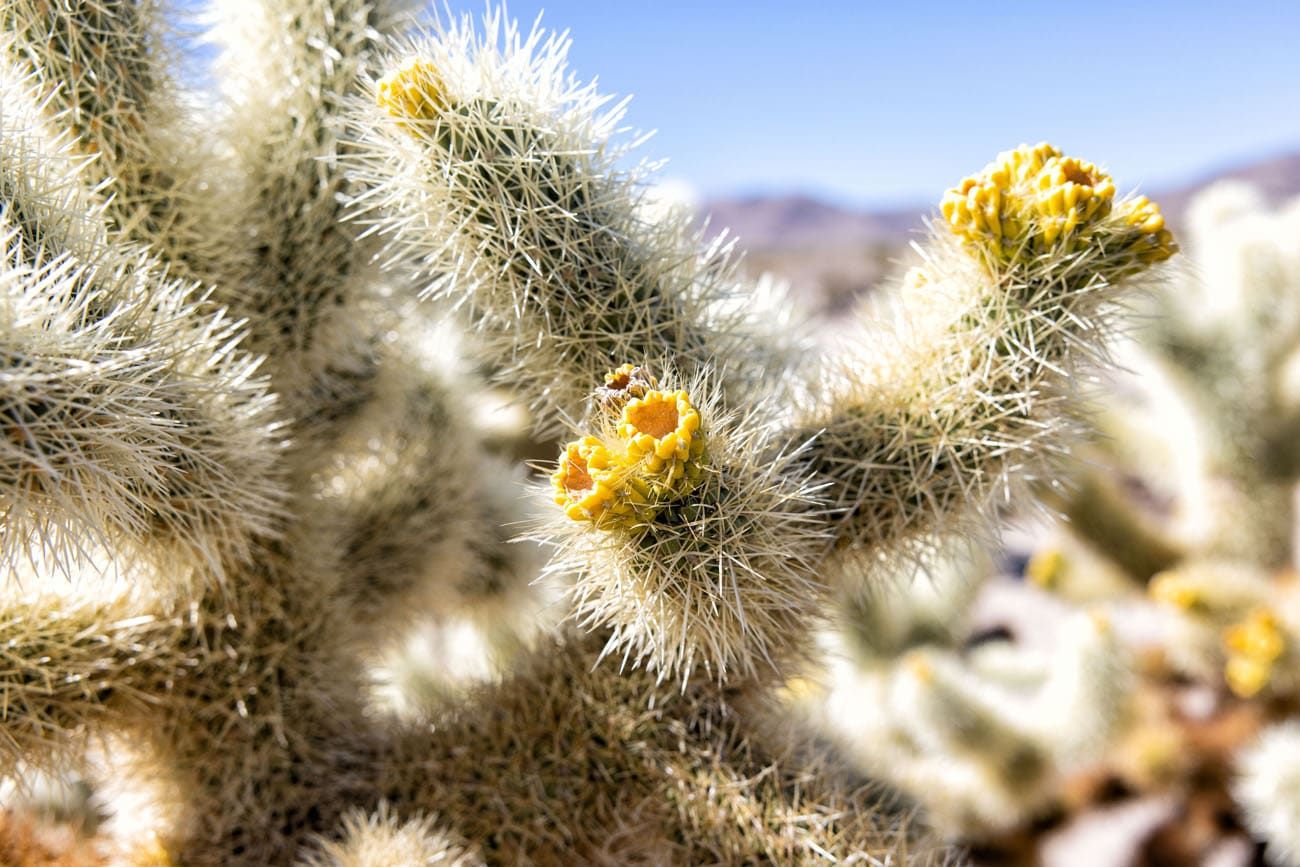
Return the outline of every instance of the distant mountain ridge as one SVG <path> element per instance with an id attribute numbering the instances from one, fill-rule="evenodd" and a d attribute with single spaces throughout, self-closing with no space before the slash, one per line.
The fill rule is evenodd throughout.
<path id="1" fill-rule="evenodd" d="M 742 247 L 749 250 L 836 248 L 852 244 L 894 246 L 906 242 L 922 224 L 922 219 L 932 209 L 921 207 L 874 211 L 845 208 L 808 195 L 792 195 L 719 198 L 703 203 L 700 212 L 714 232 L 726 228 L 739 239 Z M 1300 194 L 1300 155 L 1299 151 L 1211 173 L 1183 186 L 1148 193 L 1162 208 L 1172 223 L 1177 224 L 1195 193 L 1216 181 L 1229 178 L 1251 182 L 1271 201 L 1276 202 Z"/>

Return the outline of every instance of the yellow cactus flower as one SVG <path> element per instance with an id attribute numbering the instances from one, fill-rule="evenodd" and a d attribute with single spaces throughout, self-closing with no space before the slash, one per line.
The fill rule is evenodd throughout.
<path id="1" fill-rule="evenodd" d="M 380 80 L 376 89 L 376 100 L 379 105 L 400 121 L 405 128 L 411 129 L 409 122 L 431 121 L 447 108 L 447 95 L 444 83 L 435 66 L 426 60 L 412 58 Z"/>
<path id="2" fill-rule="evenodd" d="M 1033 553 L 1025 568 L 1025 576 L 1034 584 L 1045 589 L 1050 589 L 1058 585 L 1065 574 L 1066 566 L 1066 558 L 1060 550 L 1055 548 L 1046 548 Z"/>
<path id="3" fill-rule="evenodd" d="M 1258 694 L 1268 683 L 1271 678 L 1273 665 L 1270 663 L 1244 656 L 1232 656 L 1225 666 L 1225 680 L 1233 693 L 1242 698 L 1250 698 Z"/>
<path id="4" fill-rule="evenodd" d="M 650 390 L 643 397 L 631 399 L 624 408 L 617 433 L 626 440 L 630 460 L 644 460 L 646 473 L 665 475 L 670 483 L 685 477 L 689 463 L 703 457 L 704 439 L 700 432 L 701 418 L 684 390 L 668 393 Z"/>
<path id="5" fill-rule="evenodd" d="M 644 397 L 649 391 L 657 386 L 655 378 L 644 368 L 628 363 L 605 374 L 604 385 L 597 388 L 594 394 L 596 402 L 602 407 L 616 412 L 624 407 L 629 399 Z"/>
<path id="6" fill-rule="evenodd" d="M 566 515 L 574 520 L 587 520 L 598 523 L 615 504 L 617 496 L 617 479 L 618 461 L 599 440 L 593 437 L 585 437 L 566 446 L 558 467 L 551 477 L 557 504 L 564 506 Z"/>
<path id="7" fill-rule="evenodd" d="M 1047 143 L 1032 147 L 1024 146 L 1003 153 L 979 174 L 965 179 L 946 193 L 940 207 L 949 227 L 973 250 L 987 251 L 1003 262 L 1019 257 L 1032 257 L 1048 252 L 1079 252 L 1092 243 L 1090 232 L 1111 216 L 1116 190 L 1113 179 L 1091 163 L 1070 157 Z M 1134 237 L 1121 239 L 1119 250 L 1136 249 L 1140 260 L 1148 264 L 1170 257 L 1176 248 L 1156 205 L 1143 198 L 1126 203 L 1122 225 L 1138 230 Z"/>
<path id="8" fill-rule="evenodd" d="M 1245 620 L 1226 629 L 1223 635 L 1224 646 L 1232 653 L 1272 662 L 1281 656 L 1285 648 L 1285 641 L 1278 619 L 1270 610 L 1261 608 L 1251 612 Z"/>
<path id="9" fill-rule="evenodd" d="M 651 520 L 658 508 L 657 493 L 647 481 L 636 474 L 640 464 L 629 462 L 626 453 L 609 449 L 600 439 L 588 436 L 566 445 L 557 469 L 551 476 L 555 502 L 564 507 L 566 516 L 572 520 L 590 522 L 598 528 L 631 527 Z"/>
<path id="10" fill-rule="evenodd" d="M 1145 196 L 1140 196 L 1125 204 L 1124 221 L 1139 232 L 1139 238 L 1134 247 L 1142 261 L 1152 263 L 1163 261 L 1171 257 L 1178 249 L 1161 213 L 1158 206 Z"/>
<path id="11" fill-rule="evenodd" d="M 1225 629 L 1223 633 L 1223 645 L 1229 652 L 1229 658 L 1225 667 L 1225 679 L 1234 693 L 1242 697 L 1249 697 L 1258 693 L 1270 680 L 1275 662 L 1284 654 L 1286 642 L 1279 621 L 1269 609 L 1260 608 L 1253 611 L 1244 620 Z"/>
<path id="12" fill-rule="evenodd" d="M 1189 579 L 1173 571 L 1167 571 L 1155 575 L 1149 586 L 1149 594 L 1157 601 L 1173 605 L 1184 610 L 1203 607 L 1205 600 L 1205 595 L 1202 589 Z"/>
<path id="13" fill-rule="evenodd" d="M 597 401 L 607 391 L 613 407 L 621 407 L 617 435 L 623 442 L 613 443 L 589 436 L 567 444 L 552 478 L 555 502 L 565 508 L 566 515 L 576 521 L 589 521 L 600 529 L 629 528 L 648 523 L 665 505 L 693 491 L 703 477 L 705 439 L 701 430 L 701 418 L 685 391 L 666 393 L 649 389 L 655 381 L 641 368 L 627 364 L 605 375 L 605 386 L 596 390 Z"/>
<path id="14" fill-rule="evenodd" d="M 1028 244 L 1031 252 L 1041 252 L 1060 243 L 1065 244 L 1077 228 L 1109 214 L 1115 191 L 1113 180 L 1090 163 L 1067 157 L 1050 144 L 1043 143 L 1031 148 L 1026 145 L 1003 153 L 978 175 L 967 178 L 945 195 L 940 209 L 953 231 L 973 247 L 990 249 L 1000 255 L 1015 254 Z"/>
<path id="15" fill-rule="evenodd" d="M 611 390 L 628 392 L 634 397 L 641 397 L 647 389 L 655 384 L 654 379 L 642 368 L 630 363 L 626 363 L 604 375 L 604 387 Z"/>

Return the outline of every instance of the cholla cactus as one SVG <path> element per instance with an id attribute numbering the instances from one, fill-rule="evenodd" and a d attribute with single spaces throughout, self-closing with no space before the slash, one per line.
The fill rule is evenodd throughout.
<path id="1" fill-rule="evenodd" d="M 108 244 L 104 207 L 78 174 L 93 163 L 75 156 L 70 135 L 57 133 L 47 117 L 52 106 L 33 81 L 8 64 L 0 72 L 0 167 L 4 204 L 0 223 L 4 374 L 0 390 L 6 428 L 2 460 L 0 558 L 9 564 L 35 556 L 64 565 L 91 548 L 111 548 L 126 558 L 152 557 L 180 577 L 196 563 L 218 575 L 227 560 L 247 557 L 251 534 L 270 532 L 283 495 L 274 470 L 280 437 L 264 384 L 254 377 L 256 361 L 237 348 L 239 330 L 222 311 L 208 309 L 195 288 L 167 279 L 162 265 L 144 251 Z"/>
<path id="2" fill-rule="evenodd" d="M 1190 801 L 1227 803 L 1234 755 L 1259 727 L 1272 726 L 1257 746 L 1241 750 L 1235 794 L 1249 828 L 1270 842 L 1269 854 L 1278 864 L 1295 861 L 1287 832 L 1296 801 L 1285 782 L 1293 764 L 1285 756 L 1297 711 L 1296 648 L 1300 646 L 1300 616 L 1295 571 L 1296 424 L 1295 359 L 1300 337 L 1295 299 L 1300 288 L 1300 252 L 1296 201 L 1271 209 L 1254 190 L 1239 184 L 1218 184 L 1196 197 L 1186 215 L 1194 266 L 1153 297 L 1149 323 L 1121 348 L 1124 364 L 1141 376 L 1120 378 L 1097 413 L 1108 436 L 1094 444 L 1078 474 L 1083 483 L 1058 498 L 1070 520 L 1030 562 L 1030 576 L 1074 599 L 1103 596 L 1150 619 L 1145 669 L 1137 697 L 1159 724 L 1144 726 L 1152 753 L 1131 763 L 1146 769 L 1126 777 L 1143 789 L 1160 789 Z M 1199 691 L 1203 705 L 1194 717 L 1181 707 L 1184 692 Z"/>
<path id="3" fill-rule="evenodd" d="M 1293 867 L 1300 862 L 1300 838 L 1296 837 L 1300 824 L 1300 723 L 1290 722 L 1272 727 L 1261 734 L 1258 741 L 1243 751 L 1239 759 L 1239 777 L 1234 793 L 1245 810 L 1248 825 L 1253 834 L 1267 844 L 1266 853 L 1269 862 L 1280 867 Z"/>
<path id="4" fill-rule="evenodd" d="M 1188 562 L 1154 577 L 1149 591 L 1152 598 L 1179 613 L 1168 646 L 1169 660 L 1189 674 L 1215 682 L 1221 680 L 1237 696 L 1248 699 L 1264 692 L 1272 696 L 1294 696 L 1300 685 L 1292 674 L 1294 657 L 1300 645 L 1300 596 L 1294 579 L 1276 579 L 1268 573 L 1236 562 Z"/>
<path id="5" fill-rule="evenodd" d="M 679 219 L 648 223 L 641 216 L 642 185 L 613 167 L 624 151 L 610 137 L 623 113 L 560 74 L 565 43 L 521 34 L 494 18 L 485 37 L 462 25 L 404 48 L 374 89 L 377 109 L 355 122 L 365 144 L 356 172 L 372 189 L 358 201 L 358 217 L 388 239 L 386 258 L 413 267 L 432 296 L 451 297 L 467 308 L 505 380 L 533 398 L 546 430 L 554 417 L 584 418 L 557 471 L 557 495 L 575 525 L 549 531 L 562 537 L 560 565 L 578 573 L 574 594 L 586 622 L 614 627 L 609 651 L 681 677 L 697 666 L 747 674 L 799 648 L 793 622 L 825 610 L 826 560 L 835 549 L 856 549 L 883 560 L 939 530 L 956 533 L 1019 479 L 1037 473 L 1070 428 L 1068 391 L 1077 366 L 1093 358 L 1120 287 L 1174 249 L 1152 205 L 1142 200 L 1113 201 L 1113 183 L 1047 145 L 1006 154 L 1001 162 L 1034 167 L 1010 174 L 996 165 L 958 191 L 974 210 L 951 212 L 955 234 L 939 226 L 927 248 L 925 292 L 912 292 L 897 343 L 833 362 L 804 389 L 777 388 L 768 381 L 786 356 L 729 299 L 741 289 L 730 268 Z M 628 363 L 649 369 L 699 413 L 704 460 L 679 459 L 701 477 L 689 494 L 672 488 L 647 498 L 644 473 L 628 470 L 629 442 L 610 442 L 599 400 L 588 401 L 608 370 Z M 981 234 L 990 216 L 1016 224 L 1025 241 L 1012 252 L 998 235 Z M 1057 197 L 1073 205 L 1082 190 L 1097 204 L 1072 218 L 1053 211 Z"/>
<path id="6" fill-rule="evenodd" d="M 915 798 L 939 830 L 964 839 L 987 840 L 1060 806 L 1065 775 L 1098 760 L 1119 730 L 1131 692 L 1128 656 L 1105 617 L 1097 613 L 1073 615 L 1051 652 L 1033 651 L 996 640 L 967 647 L 970 608 L 992 565 L 954 559 L 930 565 L 905 594 L 882 600 L 858 601 L 845 607 L 843 628 L 829 638 L 826 672 L 819 677 L 804 678 L 790 694 L 816 731 L 833 740 L 849 762 Z"/>
<path id="7" fill-rule="evenodd" d="M 1173 247 L 1150 203 L 1115 199 L 1105 175 L 1046 146 L 1009 153 L 964 194 L 971 209 L 935 231 L 894 346 L 793 377 L 791 344 L 751 309 L 725 244 L 706 244 L 684 214 L 650 215 L 640 178 L 616 168 L 625 150 L 612 136 L 623 112 L 565 74 L 563 39 L 521 32 L 492 12 L 482 34 L 460 21 L 412 43 L 393 39 L 401 9 L 359 0 L 217 3 L 225 103 L 190 115 L 165 69 L 164 34 L 152 3 L 51 4 L 4 2 L 0 190 L 4 194 L 3 551 L 12 586 L 0 604 L 0 754 L 5 768 L 79 763 L 93 743 L 117 743 L 123 775 L 157 788 L 162 819 L 114 855 L 200 864 L 364 863 L 387 858 L 506 862 L 813 862 L 829 857 L 929 862 L 945 858 L 854 775 L 832 769 L 815 743 L 790 743 L 767 701 L 828 609 L 843 550 L 888 564 L 939 534 L 959 532 L 1040 465 L 1070 433 L 1070 383 L 1109 329 L 1111 302 Z M 537 637 L 493 683 L 411 721 L 384 715 L 367 700 L 368 668 L 420 613 L 501 623 L 536 575 L 529 544 L 508 544 L 527 510 L 503 491 L 516 477 L 487 451 L 462 375 L 427 354 L 419 335 L 440 314 L 472 324 L 483 364 L 534 410 L 538 431 L 574 431 L 546 493 L 555 503 L 532 530 L 558 549 L 546 571 L 570 591 L 570 627 Z M 180 148 L 199 131 L 211 148 Z M 339 137 L 346 104 L 352 140 Z"/>
<path id="8" fill-rule="evenodd" d="M 1097 463 L 1140 479 L 1159 498 L 1173 500 L 1167 515 L 1155 515 L 1103 478 L 1088 479 L 1065 507 L 1082 534 L 1143 582 L 1185 557 L 1240 560 L 1271 569 L 1292 565 L 1294 548 L 1297 409 L 1294 360 L 1300 341 L 1300 310 L 1294 301 L 1300 277 L 1299 205 L 1295 202 L 1270 212 L 1248 186 L 1221 184 L 1204 191 L 1191 205 L 1188 218 L 1195 268 L 1154 298 L 1154 314 L 1128 351 L 1127 365 L 1144 373 L 1139 386 L 1143 399 L 1135 404 L 1112 401 L 1104 409 L 1110 439 Z M 1174 466 L 1149 458 L 1153 438 L 1161 451 L 1185 456 Z"/>

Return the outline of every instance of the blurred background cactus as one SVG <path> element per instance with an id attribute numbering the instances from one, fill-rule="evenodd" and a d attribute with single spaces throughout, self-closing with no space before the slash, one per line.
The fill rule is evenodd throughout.
<path id="1" fill-rule="evenodd" d="M 1300 709 L 1296 704 L 1295 487 L 1295 400 L 1290 382 L 1300 340 L 1293 309 L 1300 294 L 1300 225 L 1296 201 L 1272 205 L 1249 185 L 1223 181 L 1194 197 L 1185 214 L 1188 261 L 1169 284 L 1139 304 L 1140 324 L 1115 349 L 1128 371 L 1116 377 L 1095 408 L 1101 434 L 1083 450 L 1071 485 L 1049 495 L 1068 518 L 1043 535 L 1026 569 L 1029 579 L 1073 604 L 1101 605 L 1138 624 L 1130 634 L 1141 659 L 1131 735 L 1103 765 L 1132 793 L 1176 798 L 1183 821 L 1169 820 L 1151 840 L 1167 857 L 1206 858 L 1251 834 L 1270 863 L 1297 864 L 1289 813 L 1297 803 L 1285 777 L 1294 763 L 1288 722 Z"/>
<path id="2" fill-rule="evenodd" d="M 1274 211 L 1241 187 L 1207 193 L 1186 221 L 1195 267 L 1165 264 L 1179 249 L 1160 209 L 1145 196 L 1122 195 L 1106 170 L 1046 143 L 1011 149 L 948 191 L 893 280 L 821 341 L 778 281 L 748 277 L 733 240 L 658 198 L 617 103 L 568 71 L 568 36 L 519 27 L 502 11 L 438 21 L 397 0 L 216 0 L 205 23 L 216 52 L 210 86 L 186 79 L 175 12 L 148 0 L 94 3 L 0 0 L 0 312 L 0 512 L 0 771 L 4 776 L 0 859 L 21 863 L 230 864 L 935 863 L 1039 858 L 1043 833 L 1114 790 L 1210 795 L 1292 864 L 1294 666 L 1300 629 L 1291 576 L 1300 288 L 1295 207 Z M 1024 583 L 1007 552 L 1031 554 Z M 1146 324 L 1126 336 L 1123 307 Z"/>

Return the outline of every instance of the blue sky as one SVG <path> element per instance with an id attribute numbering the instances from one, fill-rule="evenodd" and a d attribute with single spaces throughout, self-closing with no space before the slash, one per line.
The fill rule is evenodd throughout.
<path id="1" fill-rule="evenodd" d="M 544 9 L 543 24 L 573 33 L 572 65 L 584 79 L 598 75 L 603 91 L 634 95 L 629 120 L 639 128 L 658 130 L 646 153 L 671 158 L 664 175 L 687 181 L 706 195 L 803 190 L 851 204 L 882 205 L 934 201 L 947 186 L 1010 146 L 1044 139 L 1110 168 L 1122 187 L 1154 188 L 1259 156 L 1300 149 L 1300 2 L 1109 2 L 896 3 L 682 2 L 629 3 L 588 0 L 512 0 L 509 12 L 529 21 Z M 453 11 L 481 11 L 483 3 L 452 2 Z"/>

